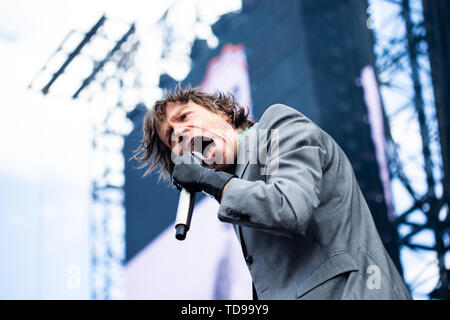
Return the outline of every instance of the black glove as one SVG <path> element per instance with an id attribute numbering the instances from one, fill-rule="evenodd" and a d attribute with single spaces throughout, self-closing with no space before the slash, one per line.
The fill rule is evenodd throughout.
<path id="1" fill-rule="evenodd" d="M 196 192 L 203 191 L 213 196 L 216 200 L 220 202 L 223 188 L 230 179 L 237 176 L 222 171 L 218 171 L 208 168 L 205 163 L 201 161 L 190 152 L 186 152 L 183 154 L 178 156 L 174 159 L 175 165 L 172 175 L 172 181 L 177 188 L 183 188 L 190 192 Z"/>

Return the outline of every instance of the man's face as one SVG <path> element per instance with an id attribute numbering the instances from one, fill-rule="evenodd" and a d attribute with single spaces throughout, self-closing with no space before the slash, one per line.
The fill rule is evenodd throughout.
<path id="1" fill-rule="evenodd" d="M 168 103 L 166 107 L 166 114 L 165 119 L 158 124 L 157 129 L 158 137 L 171 149 L 174 154 L 179 155 L 186 151 L 196 151 L 202 154 L 206 163 L 211 166 L 219 170 L 223 169 L 231 165 L 236 160 L 238 134 L 227 117 L 213 112 L 206 108 L 191 101 L 187 103 Z"/>

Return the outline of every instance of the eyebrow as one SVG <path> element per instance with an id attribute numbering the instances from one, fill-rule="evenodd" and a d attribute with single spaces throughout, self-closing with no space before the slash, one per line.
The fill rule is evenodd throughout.
<path id="1" fill-rule="evenodd" d="M 180 114 L 184 112 L 185 111 L 190 108 L 190 106 L 186 106 L 188 107 L 181 108 L 173 115 L 171 116 L 169 120 L 175 119 L 180 116 Z M 170 142 L 169 138 L 171 137 L 168 137 L 170 129 L 166 129 L 164 134 L 164 138 L 167 139 L 167 142 L 170 146 Z"/>

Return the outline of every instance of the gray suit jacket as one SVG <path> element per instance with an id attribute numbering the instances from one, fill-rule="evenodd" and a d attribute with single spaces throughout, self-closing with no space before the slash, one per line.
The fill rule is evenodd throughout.
<path id="1" fill-rule="evenodd" d="M 336 142 L 309 119 L 294 109 L 277 103 L 268 108 L 257 123 L 248 131 L 238 148 L 238 162 L 235 173 L 239 177 L 230 180 L 223 195 L 218 213 L 219 220 L 234 223 L 244 246 L 246 259 L 259 299 L 411 299 L 410 294 L 380 239 L 368 207 L 359 187 L 349 160 Z"/>

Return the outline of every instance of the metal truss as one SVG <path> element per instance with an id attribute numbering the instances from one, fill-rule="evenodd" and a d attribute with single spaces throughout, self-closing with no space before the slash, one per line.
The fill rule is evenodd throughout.
<path id="1" fill-rule="evenodd" d="M 448 205 L 445 201 L 443 183 L 443 167 L 434 99 L 421 0 L 368 0 L 368 27 L 373 30 L 377 74 L 384 106 L 387 149 L 396 218 L 391 222 L 396 226 L 399 233 L 398 245 L 405 280 L 415 298 L 449 299 L 448 266 L 444 263 L 448 256 L 449 224 Z"/>
<path id="2" fill-rule="evenodd" d="M 89 75 L 80 81 L 80 86 L 72 93 L 72 99 L 82 99 L 96 107 L 92 114 L 93 129 L 92 140 L 92 186 L 91 193 L 92 199 L 91 222 L 91 251 L 92 263 L 91 294 L 93 299 L 123 299 L 123 264 L 125 256 L 125 217 L 123 185 L 124 181 L 124 162 L 122 150 L 125 136 L 131 131 L 132 125 L 126 117 L 127 112 L 131 111 L 139 100 L 141 86 L 139 73 L 135 67 L 134 59 L 139 47 L 139 41 L 135 33 L 135 25 L 119 25 L 103 16 L 98 21 L 82 38 L 74 50 L 67 54 L 63 52 L 73 33 L 80 33 L 76 31 L 71 31 L 35 78 L 29 87 L 35 87 L 35 80 L 43 73 L 49 73 L 48 66 L 57 55 L 66 54 L 66 61 L 49 77 L 49 81 L 41 88 L 42 94 L 48 94 L 51 88 L 57 81 L 62 82 L 67 73 L 86 62 L 86 58 L 92 62 L 92 69 Z M 103 26 L 108 23 L 114 27 L 116 33 L 123 29 L 120 39 L 110 38 Z M 89 56 L 92 48 L 95 48 L 96 58 Z M 71 86 L 74 81 L 72 80 L 65 84 Z"/>

